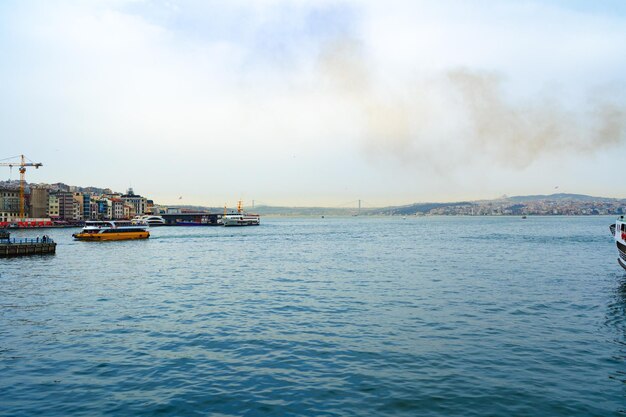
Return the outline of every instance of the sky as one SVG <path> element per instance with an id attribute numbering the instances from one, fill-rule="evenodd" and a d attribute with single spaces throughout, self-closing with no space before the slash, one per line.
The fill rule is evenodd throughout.
<path id="1" fill-rule="evenodd" d="M 114 0 L 106 1 L 7 1 L 0 3 L 0 159 L 22 154 L 44 166 L 27 172 L 27 181 L 105 187 L 123 191 L 129 187 L 161 204 L 233 205 L 240 199 L 268 205 L 335 206 L 360 199 L 370 207 L 430 201 L 476 200 L 512 195 L 566 192 L 626 198 L 621 182 L 626 144 L 626 3 L 619 1 L 374 1 L 293 0 L 169 1 Z M 18 177 L 2 167 L 0 178 Z"/>

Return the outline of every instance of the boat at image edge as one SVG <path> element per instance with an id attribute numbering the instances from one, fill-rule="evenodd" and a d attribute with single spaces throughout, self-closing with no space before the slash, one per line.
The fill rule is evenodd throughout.
<path id="1" fill-rule="evenodd" d="M 241 199 L 237 206 L 237 213 L 229 214 L 224 213 L 222 220 L 223 225 L 227 227 L 238 226 L 256 226 L 260 225 L 260 215 L 256 214 L 252 214 L 244 213 Z"/>
<path id="2" fill-rule="evenodd" d="M 615 240 L 619 255 L 618 259 L 618 263 L 626 270 L 626 221 L 623 215 L 616 220 L 615 224 L 611 224 L 610 227 L 611 232 Z"/>
<path id="3" fill-rule="evenodd" d="M 84 228 L 78 233 L 72 235 L 76 240 L 93 241 L 109 241 L 124 240 L 145 239 L 149 238 L 150 234 L 146 229 L 148 225 L 134 225 L 128 221 L 87 221 Z"/>

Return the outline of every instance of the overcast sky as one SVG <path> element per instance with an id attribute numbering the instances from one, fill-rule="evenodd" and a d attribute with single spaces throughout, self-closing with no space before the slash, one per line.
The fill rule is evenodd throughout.
<path id="1" fill-rule="evenodd" d="M 337 205 L 361 198 L 368 206 L 490 198 L 507 195 L 564 192 L 624 197 L 623 179 L 626 150 L 626 3 L 621 1 L 226 1 L 1 1 L 0 6 L 0 159 L 23 153 L 44 167 L 27 173 L 27 181 L 108 187 L 123 191 L 128 187 L 159 202 L 232 206 L 240 198 L 273 205 Z M 9 178 L 9 169 L 2 169 L 0 178 Z"/>

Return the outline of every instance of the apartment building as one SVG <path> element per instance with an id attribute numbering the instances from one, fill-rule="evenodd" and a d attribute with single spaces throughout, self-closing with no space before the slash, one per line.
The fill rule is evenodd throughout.
<path id="1" fill-rule="evenodd" d="M 0 190 L 0 222 L 7 222 L 19 216 L 19 196 L 20 198 L 19 190 L 15 189 L 5 188 Z"/>
<path id="2" fill-rule="evenodd" d="M 57 219 L 60 217 L 59 200 L 56 194 L 49 194 L 48 203 L 48 216 L 52 219 Z"/>
<path id="3" fill-rule="evenodd" d="M 125 203 L 131 204 L 134 208 L 135 215 L 142 215 L 146 213 L 147 203 L 147 198 L 134 194 L 133 188 L 129 188 L 126 194 L 122 195 L 121 198 Z"/>
<path id="4" fill-rule="evenodd" d="M 48 208 L 49 204 L 49 192 L 48 188 L 44 187 L 34 186 L 31 185 L 30 190 L 30 218 L 45 218 L 49 216 Z"/>

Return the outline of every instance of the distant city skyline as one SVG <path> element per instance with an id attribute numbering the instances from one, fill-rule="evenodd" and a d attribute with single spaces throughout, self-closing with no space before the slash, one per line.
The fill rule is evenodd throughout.
<path id="1" fill-rule="evenodd" d="M 44 167 L 27 171 L 27 182 L 52 182 L 125 190 L 130 187 L 160 203 L 215 206 L 232 205 L 240 199 L 273 205 L 333 206 L 359 198 L 378 207 L 414 203 L 489 199 L 504 195 L 550 194 L 557 192 L 624 198 L 618 179 L 626 148 L 626 6 L 623 2 L 546 1 L 439 1 L 363 1 L 141 2 L 120 0 L 115 2 L 43 1 L 0 3 L 0 136 L 3 144 L 0 159 L 23 154 Z M 1 169 L 0 180 L 9 179 L 9 169 Z M 11 179 L 20 178 L 15 168 Z"/>

